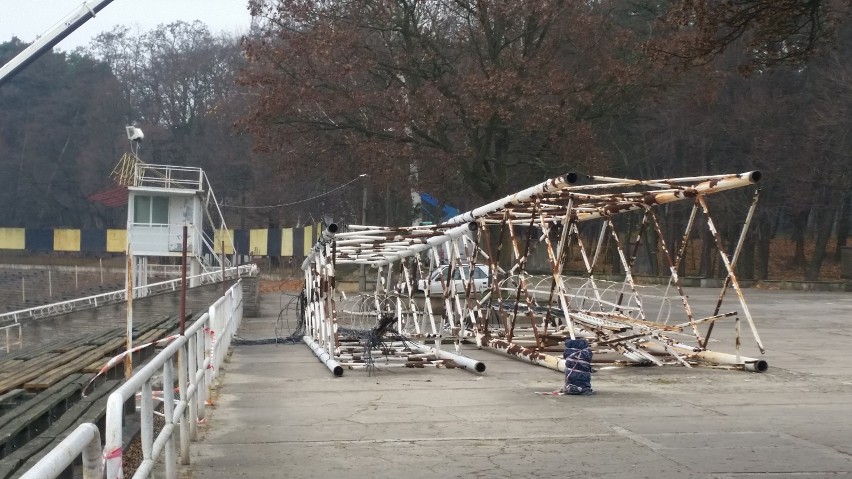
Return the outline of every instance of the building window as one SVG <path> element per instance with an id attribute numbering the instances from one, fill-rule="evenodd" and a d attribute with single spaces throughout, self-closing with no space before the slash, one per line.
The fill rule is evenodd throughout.
<path id="1" fill-rule="evenodd" d="M 162 196 L 150 196 L 138 195 L 134 197 L 134 224 L 161 225 L 168 225 L 168 210 L 169 202 L 168 197 Z"/>

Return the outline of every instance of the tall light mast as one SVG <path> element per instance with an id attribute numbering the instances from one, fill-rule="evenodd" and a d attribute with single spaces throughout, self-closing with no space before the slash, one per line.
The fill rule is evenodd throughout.
<path id="1" fill-rule="evenodd" d="M 75 10 L 66 16 L 19 54 L 0 68 L 0 87 L 43 54 L 48 51 L 91 18 L 114 0 L 93 0 L 82 4 Z"/>

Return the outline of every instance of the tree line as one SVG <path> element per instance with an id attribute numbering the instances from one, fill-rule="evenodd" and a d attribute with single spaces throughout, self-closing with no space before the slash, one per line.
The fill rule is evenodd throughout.
<path id="1" fill-rule="evenodd" d="M 356 0 L 347 2 L 308 0 L 250 1 L 257 28 L 243 38 L 213 35 L 204 24 L 177 22 L 142 33 L 122 26 L 98 36 L 88 48 L 48 54 L 0 91 L 0 201 L 0 225 L 33 227 L 122 225 L 124 215 L 85 200 L 93 193 L 109 187 L 109 173 L 127 146 L 122 126 L 135 123 L 147 133 L 140 156 L 147 162 L 204 167 L 234 227 L 271 227 L 311 222 L 330 215 L 339 221 L 361 222 L 361 195 L 368 192 L 367 223 L 408 224 L 419 214 L 411 207 L 411 191 L 426 192 L 464 210 L 568 171 L 628 177 L 684 176 L 762 170 L 761 201 L 741 263 L 741 275 L 767 279 L 772 261 L 794 264 L 808 279 L 818 279 L 827 256 L 833 261 L 848 238 L 852 184 L 846 136 L 852 99 L 848 78 L 852 35 L 845 2 L 774 0 L 645 2 L 641 0 L 581 1 Z M 730 241 L 748 203 L 733 195 L 714 204 L 714 218 L 733 225 L 724 237 Z M 686 215 L 673 210 L 664 223 L 674 250 Z M 770 247 L 773 238 L 788 238 L 795 246 L 792 257 L 781 257 Z M 700 275 L 719 275 L 719 265 L 702 253 Z M 15 39 L 0 46 L 0 62 L 25 46 Z M 625 233 L 637 228 L 636 222 L 623 222 Z M 709 237 L 695 243 L 710 251 Z"/>

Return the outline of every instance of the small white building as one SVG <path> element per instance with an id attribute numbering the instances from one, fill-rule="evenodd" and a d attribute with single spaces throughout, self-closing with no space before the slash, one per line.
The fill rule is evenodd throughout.
<path id="1" fill-rule="evenodd" d="M 203 227 L 207 204 L 216 202 L 202 168 L 145 164 L 140 162 L 135 165 L 132 186 L 128 186 L 129 196 L 127 228 L 128 251 L 133 261 L 135 287 L 148 285 L 149 270 L 148 259 L 152 257 L 181 257 L 183 249 L 183 228 L 187 226 L 187 256 L 188 276 L 196 276 L 204 270 L 204 244 Z M 198 284 L 194 280 L 190 286 Z"/>

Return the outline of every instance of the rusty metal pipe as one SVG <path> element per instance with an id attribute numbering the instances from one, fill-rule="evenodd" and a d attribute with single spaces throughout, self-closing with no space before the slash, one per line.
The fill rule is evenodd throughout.
<path id="1" fill-rule="evenodd" d="M 727 277 L 734 289 L 740 302 L 741 308 L 750 327 L 754 338 L 761 353 L 765 353 L 765 349 L 760 338 L 735 274 L 728 256 L 725 250 L 718 232 L 711 217 L 707 203 L 703 197 L 699 195 L 698 200 L 701 206 L 705 216 L 707 225 L 714 239 L 719 254 L 728 273 Z"/>
<path id="2" fill-rule="evenodd" d="M 735 272 L 737 263 L 745 241 L 746 236 L 756 208 L 759 197 L 760 190 L 758 189 L 753 196 L 752 203 L 747 214 L 746 219 L 741 230 L 740 236 L 731 259 L 731 267 Z M 714 315 L 719 313 L 723 301 L 726 293 L 731 282 L 730 276 L 726 276 L 725 281 L 722 288 L 714 311 Z M 706 348 L 715 323 L 711 323 L 706 334 L 703 345 Z M 737 333 L 737 345 L 740 341 L 740 337 Z"/>
<path id="3" fill-rule="evenodd" d="M 670 187 L 675 183 L 702 181 L 718 179 L 725 179 L 731 175 L 712 175 L 687 177 L 671 178 L 659 180 L 637 180 L 633 179 L 609 177 L 596 175 L 588 175 L 587 178 L 591 181 L 609 183 L 613 183 L 632 186 L 637 186 L 641 185 L 650 186 Z M 753 171 L 743 174 L 756 174 L 757 178 L 753 182 L 760 181 L 760 171 Z M 613 186 L 611 185 L 603 185 L 606 186 Z"/>
<path id="4" fill-rule="evenodd" d="M 500 353 L 527 362 L 561 372 L 565 372 L 565 363 L 564 359 L 552 355 L 544 354 L 532 348 L 526 348 L 505 340 L 497 339 L 490 339 L 482 342 L 484 348 L 490 351 Z"/>
<path id="5" fill-rule="evenodd" d="M 716 193 L 747 186 L 758 182 L 762 176 L 759 170 L 740 174 L 732 175 L 719 179 L 714 179 L 702 182 L 690 187 L 646 193 L 637 201 L 629 201 L 619 202 L 598 208 L 594 211 L 577 212 L 578 221 L 582 222 L 645 208 L 645 205 L 651 206 L 660 205 Z"/>
<path id="6" fill-rule="evenodd" d="M 642 202 L 649 205 L 663 204 L 695 197 L 699 194 L 712 194 L 757 183 L 762 177 L 761 171 L 751 171 L 739 174 L 702 177 L 679 178 L 668 180 L 672 182 L 691 181 L 702 181 L 693 186 L 648 193 L 639 201 L 616 204 L 593 211 L 584 212 L 580 211 L 576 214 L 579 222 L 610 216 L 613 214 L 642 209 Z M 580 178 L 575 172 L 563 176 L 557 177 L 449 219 L 442 225 L 456 225 L 476 220 L 507 208 L 528 202 L 538 197 L 568 188 L 580 190 L 595 187 L 612 186 L 607 184 L 570 187 Z M 633 185 L 653 185 L 657 183 L 664 184 L 666 180 L 624 180 Z M 594 180 L 597 177 L 588 177 Z"/>

